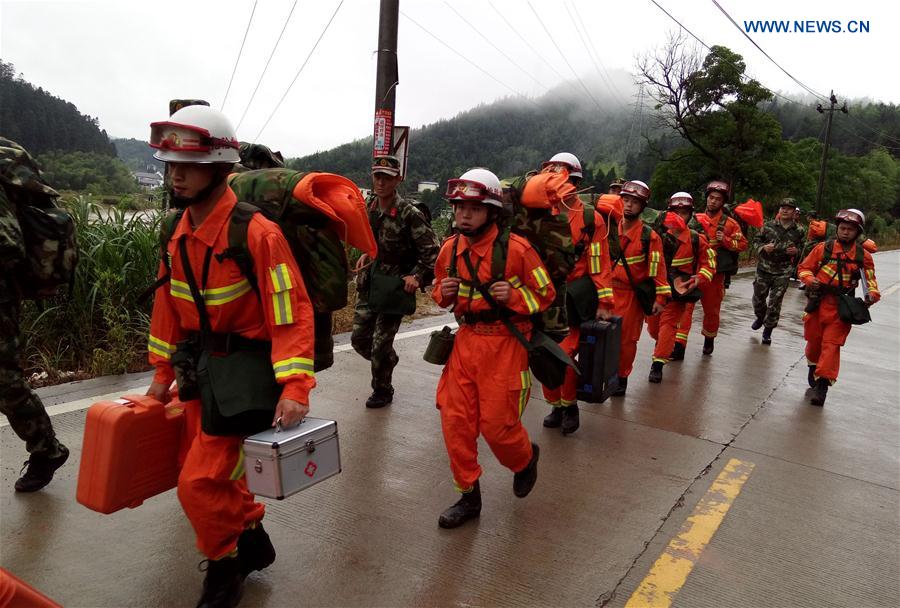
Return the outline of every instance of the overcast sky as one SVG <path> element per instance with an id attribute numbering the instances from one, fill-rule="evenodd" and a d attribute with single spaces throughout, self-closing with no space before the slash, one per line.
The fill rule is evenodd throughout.
<path id="1" fill-rule="evenodd" d="M 626 73 L 635 71 L 636 57 L 660 45 L 677 25 L 648 0 L 531 0 L 426 0 L 400 0 L 399 51 L 400 84 L 397 90 L 397 123 L 417 127 L 507 95 L 539 96 L 573 74 L 542 26 L 546 27 L 574 70 L 586 78 L 597 99 L 631 98 Z M 152 0 L 84 1 L 0 0 L 0 55 L 31 82 L 76 105 L 83 113 L 97 117 L 110 136 L 147 138 L 151 121 L 165 118 L 170 97 L 203 98 L 220 108 L 253 6 L 253 0 Z M 775 61 L 813 90 L 827 94 L 833 87 L 838 95 L 900 103 L 900 84 L 895 63 L 900 9 L 895 2 L 880 0 L 757 0 L 753 2 L 719 1 L 737 22 L 763 19 L 869 21 L 870 33 L 759 33 L 750 35 Z M 345 0 L 331 26 L 285 100 L 258 139 L 292 157 L 324 149 L 372 133 L 379 0 Z M 238 130 L 239 139 L 253 141 L 289 85 L 340 0 L 299 0 L 253 103 Z M 710 0 L 656 0 L 707 44 L 725 44 L 745 57 L 749 73 L 769 87 L 799 97 L 802 90 L 745 39 Z M 294 0 L 259 0 L 224 110 L 236 125 L 240 121 Z M 608 92 L 572 20 L 584 23 L 604 69 L 616 74 L 617 92 Z M 482 68 L 486 75 L 416 26 L 413 20 Z M 478 32 L 487 36 L 502 53 L 490 45 Z"/>

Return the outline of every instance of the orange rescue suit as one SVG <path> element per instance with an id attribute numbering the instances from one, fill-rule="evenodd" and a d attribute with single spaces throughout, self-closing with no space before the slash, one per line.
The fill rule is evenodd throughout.
<path id="1" fill-rule="evenodd" d="M 703 234 L 698 234 L 697 251 L 694 251 L 690 233 L 685 232 L 686 240 L 680 237 L 678 246 L 671 258 L 666 260 L 667 267 L 683 274 L 696 276 L 699 280 L 699 288 L 710 283 L 715 275 L 716 255 Z M 668 362 L 675 345 L 678 326 L 686 308 L 690 304 L 673 300 L 668 301 L 664 310 L 660 315 L 647 317 L 648 332 L 657 342 L 652 356 L 654 362 Z"/>
<path id="2" fill-rule="evenodd" d="M 585 276 L 590 276 L 597 290 L 599 306 L 610 311 L 614 309 L 613 301 L 612 276 L 609 260 L 608 241 L 608 228 L 603 218 L 598 212 L 594 210 L 594 232 L 589 236 L 584 233 L 584 204 L 575 196 L 568 209 L 568 217 L 573 243 L 584 248 L 567 279 L 569 283 Z M 544 398 L 550 406 L 568 406 L 576 403 L 577 383 L 577 373 L 568 366 L 563 385 L 555 390 L 542 387 Z M 575 357 L 579 342 L 580 332 L 578 326 L 570 326 L 568 333 L 559 345 L 571 357 Z"/>
<path id="3" fill-rule="evenodd" d="M 707 239 L 710 247 L 715 251 L 721 247 L 736 252 L 741 252 L 747 249 L 749 243 L 746 237 L 742 232 L 738 223 L 732 217 L 726 217 L 723 228 L 724 238 L 721 242 L 716 238 L 718 227 L 722 220 L 722 210 L 715 214 L 705 213 L 696 214 L 704 235 Z M 701 289 L 702 297 L 700 301 L 704 313 L 702 328 L 702 334 L 706 337 L 716 338 L 720 324 L 720 313 L 725 294 L 725 274 L 717 271 L 712 281 L 703 285 Z M 677 341 L 685 345 L 692 323 L 694 304 L 687 304 L 678 329 Z"/>
<path id="4" fill-rule="evenodd" d="M 818 309 L 804 315 L 804 336 L 807 341 L 805 353 L 809 366 L 816 366 L 815 377 L 827 379 L 832 385 L 837 379 L 840 361 L 840 349 L 850 332 L 851 325 L 841 320 L 838 313 L 838 297 L 830 293 L 822 293 Z M 824 260 L 826 242 L 817 244 L 798 267 L 798 277 L 808 288 L 817 279 L 822 285 L 834 287 L 851 285 L 859 269 L 855 261 L 859 244 L 853 242 L 846 251 L 841 243 L 834 240 L 831 260 Z M 880 299 L 872 255 L 864 249 L 863 258 L 866 284 L 872 304 Z M 838 276 L 838 259 L 841 259 L 842 273 Z"/>
<path id="5" fill-rule="evenodd" d="M 529 398 L 532 383 L 526 350 L 501 322 L 467 324 L 462 321 L 451 355 L 438 384 L 436 400 L 441 417 L 442 429 L 455 485 L 462 492 L 470 490 L 482 473 L 477 457 L 477 438 L 481 433 L 500 463 L 515 472 L 522 471 L 532 459 L 532 449 L 530 439 L 520 419 Z M 499 230 L 494 224 L 474 243 L 461 234 L 443 242 L 435 267 L 436 282 L 431 296 L 440 307 L 454 306 L 454 313 L 460 318 L 467 313 L 488 312 L 491 308 L 475 287 L 462 255 L 468 251 L 479 282 L 490 283 L 494 242 Z M 526 336 L 530 336 L 531 324 L 527 316 L 545 310 L 553 301 L 556 294 L 546 269 L 535 251 L 526 240 L 510 234 L 504 276 L 512 288 L 510 299 L 505 306 L 517 315 L 511 319 Z M 453 246 L 457 239 L 456 275 L 463 280 L 455 297 L 445 298 L 441 295 L 440 282 L 449 276 Z"/>
<path id="6" fill-rule="evenodd" d="M 296 262 L 278 226 L 256 213 L 249 224 L 247 247 L 253 259 L 260 293 L 259 297 L 233 260 L 215 257 L 228 248 L 228 224 L 237 199 L 232 190 L 228 188 L 210 213 L 196 229 L 192 228 L 190 208 L 183 214 L 166 249 L 172 278 L 157 290 L 152 314 L 148 348 L 150 362 L 156 367 L 155 382 L 169 383 L 175 378 L 170 359 L 178 343 L 200 329 L 198 311 L 188 286 L 178 246 L 180 240 L 185 240 L 191 268 L 203 295 L 212 331 L 218 333 L 237 333 L 246 338 L 272 341 L 272 365 L 277 380 L 283 387 L 281 398 L 309 404 L 309 391 L 314 387 L 312 307 Z M 264 509 L 246 489 L 240 436 L 207 436 L 196 423 L 188 428 L 197 428 L 178 481 L 178 497 L 196 533 L 198 549 L 212 560 L 235 551 L 238 536 L 250 524 L 262 518 Z M 205 256 L 211 247 L 212 255 L 205 285 L 201 285 Z M 199 416 L 200 407 L 189 407 L 187 411 Z M 160 277 L 164 276 L 166 267 L 160 264 Z"/>
<path id="7" fill-rule="evenodd" d="M 637 220 L 631 227 L 626 229 L 624 221 L 619 224 L 619 239 L 625 261 L 628 265 L 632 281 L 637 284 L 648 278 L 654 279 L 656 294 L 656 302 L 665 305 L 671 294 L 664 257 L 661 238 L 656 232 L 651 230 L 648 251 L 644 251 L 644 247 L 641 239 L 644 223 Z M 621 259 L 616 259 L 613 270 L 613 287 L 615 302 L 615 315 L 622 317 L 622 326 L 620 356 L 618 375 L 623 378 L 630 376 L 644 322 L 645 314 L 635 294 Z"/>

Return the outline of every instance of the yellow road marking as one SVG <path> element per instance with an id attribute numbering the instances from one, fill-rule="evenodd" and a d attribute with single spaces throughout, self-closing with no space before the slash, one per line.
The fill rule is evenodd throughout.
<path id="1" fill-rule="evenodd" d="M 684 523 L 679 532 L 670 542 L 626 604 L 625 608 L 641 608 L 645 607 L 662 608 L 670 606 L 676 595 L 683 586 L 704 549 L 714 535 L 753 469 L 754 463 L 731 459 Z"/>

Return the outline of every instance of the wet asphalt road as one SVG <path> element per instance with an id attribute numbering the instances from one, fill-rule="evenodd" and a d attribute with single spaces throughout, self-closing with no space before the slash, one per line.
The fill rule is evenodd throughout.
<path id="1" fill-rule="evenodd" d="M 282 502 L 270 501 L 265 523 L 279 554 L 273 567 L 249 577 L 242 606 L 559 606 L 624 605 L 652 572 L 656 593 L 667 583 L 675 606 L 897 606 L 900 589 L 900 252 L 877 254 L 877 272 L 884 299 L 872 311 L 874 322 L 853 329 L 842 353 L 841 375 L 822 409 L 808 404 L 801 321 L 802 291 L 789 289 L 772 346 L 761 346 L 759 332 L 751 332 L 751 275 L 737 276 L 724 302 L 722 328 L 712 358 L 700 355 L 699 306 L 685 362 L 668 364 L 662 385 L 646 383 L 653 343 L 644 334 L 626 398 L 582 407 L 582 428 L 569 438 L 540 425 L 548 409 L 537 389 L 523 418 L 542 451 L 537 486 L 526 500 L 512 496 L 512 477 L 481 443 L 483 510 L 480 519 L 457 530 L 440 530 L 435 523 L 441 510 L 456 500 L 433 401 L 439 368 L 420 360 L 428 335 L 417 335 L 397 341 L 401 362 L 395 376 L 396 397 L 392 407 L 368 412 L 363 405 L 369 391 L 367 363 L 350 350 L 337 354 L 335 367 L 319 375 L 312 414 L 339 421 L 344 471 L 339 475 Z M 0 564 L 65 606 L 194 606 L 202 580 L 191 530 L 172 491 L 158 496 L 136 509 L 100 516 L 74 502 L 86 405 L 97 395 L 122 392 L 146 383 L 146 376 L 93 381 L 43 390 L 60 438 L 72 449 L 72 457 L 45 492 L 20 496 L 11 491 L 25 453 L 9 426 L 0 427 L 2 468 L 0 499 Z M 686 530 L 699 521 L 710 496 L 722 496 L 713 481 L 733 459 L 750 471 L 698 552 L 682 543 Z M 692 563 L 689 575 L 678 584 L 676 561 L 659 560 L 668 545 Z M 402 327 L 403 332 L 438 325 L 444 318 L 430 317 Z"/>

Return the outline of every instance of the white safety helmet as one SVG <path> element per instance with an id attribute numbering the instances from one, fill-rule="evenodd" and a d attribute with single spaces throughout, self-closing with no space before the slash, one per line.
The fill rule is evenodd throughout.
<path id="1" fill-rule="evenodd" d="M 652 193 L 646 183 L 638 180 L 628 180 L 622 187 L 620 194 L 620 196 L 630 195 L 635 197 L 642 201 L 646 206 Z"/>
<path id="2" fill-rule="evenodd" d="M 843 209 L 838 211 L 835 217 L 835 223 L 846 222 L 853 223 L 858 227 L 861 232 L 865 227 L 865 216 L 863 212 L 857 209 L 849 208 L 847 209 Z"/>
<path id="3" fill-rule="evenodd" d="M 502 201 L 503 193 L 499 178 L 492 172 L 483 168 L 474 168 L 467 171 L 457 179 L 448 180 L 447 190 L 445 196 L 450 202 L 473 201 L 503 209 Z"/>
<path id="4" fill-rule="evenodd" d="M 174 113 L 168 120 L 151 123 L 150 146 L 157 150 L 153 156 L 158 160 L 166 162 L 203 163 L 240 163 L 239 145 L 234 128 L 229 120 L 219 111 L 204 105 L 191 105 L 182 108 Z"/>
<path id="5" fill-rule="evenodd" d="M 567 152 L 561 152 L 556 154 L 549 160 L 542 164 L 542 170 L 548 166 L 556 163 L 565 165 L 568 169 L 569 175 L 573 177 L 582 178 L 583 176 L 581 163 L 575 155 Z"/>
<path id="6" fill-rule="evenodd" d="M 693 209 L 694 202 L 691 194 L 682 191 L 674 193 L 669 199 L 668 205 L 668 209 L 687 208 Z"/>

